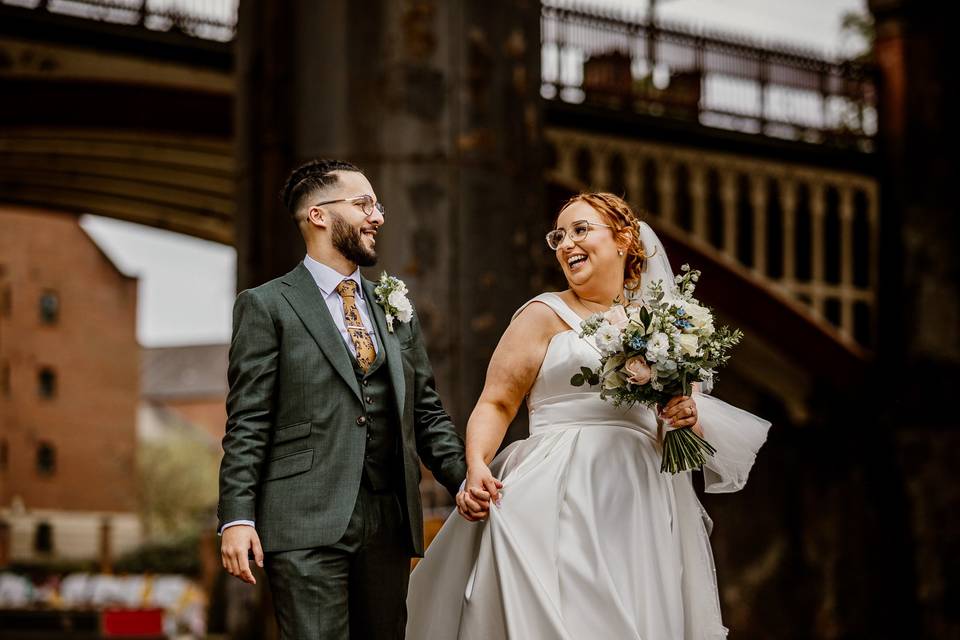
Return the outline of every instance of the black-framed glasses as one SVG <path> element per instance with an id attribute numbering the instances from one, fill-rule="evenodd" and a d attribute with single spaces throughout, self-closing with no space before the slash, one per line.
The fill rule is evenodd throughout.
<path id="1" fill-rule="evenodd" d="M 585 240 L 591 227 L 601 227 L 613 229 L 611 225 L 586 221 L 587 220 L 580 220 L 572 223 L 570 229 L 569 236 L 573 242 L 579 242 Z M 567 230 L 564 228 L 557 228 L 546 234 L 546 241 L 550 249 L 555 251 L 559 249 L 567 235 Z"/>
<path id="2" fill-rule="evenodd" d="M 316 207 L 335 203 L 346 202 L 359 206 L 367 218 L 373 215 L 375 211 L 380 213 L 381 217 L 385 215 L 385 210 L 382 204 L 378 201 L 375 202 L 372 196 L 364 194 L 360 196 L 331 200 L 314 204 L 313 206 Z"/>

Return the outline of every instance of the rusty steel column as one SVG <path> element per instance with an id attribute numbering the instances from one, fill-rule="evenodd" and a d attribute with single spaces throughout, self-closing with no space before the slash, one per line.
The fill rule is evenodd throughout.
<path id="1" fill-rule="evenodd" d="M 478 396 L 492 350 L 515 309 L 532 293 L 534 268 L 543 233 L 541 153 L 539 2 L 497 0 L 486 2 L 423 0 L 352 2 L 345 0 L 264 3 L 241 1 L 238 52 L 239 93 L 237 127 L 239 176 L 238 207 L 239 288 L 253 286 L 285 272 L 303 256 L 298 236 L 276 197 L 285 176 L 294 165 L 315 157 L 336 157 L 356 163 L 365 170 L 387 211 L 378 246 L 381 262 L 365 275 L 375 277 L 384 269 L 406 281 L 422 321 L 441 393 L 461 427 Z"/>

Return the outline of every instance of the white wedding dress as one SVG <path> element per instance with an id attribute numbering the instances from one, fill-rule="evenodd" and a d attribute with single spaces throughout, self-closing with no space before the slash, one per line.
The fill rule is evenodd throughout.
<path id="1" fill-rule="evenodd" d="M 617 408 L 600 398 L 596 389 L 572 387 L 569 378 L 583 366 L 597 368 L 600 358 L 595 348 L 579 337 L 580 318 L 555 294 L 545 293 L 529 301 L 547 304 L 572 328 L 553 337 L 528 398 L 530 436 L 505 448 L 489 466 L 503 484 L 501 507 L 492 507 L 488 520 L 472 524 L 453 512 L 412 574 L 408 599 L 408 640 L 587 639 L 699 640 L 727 637 L 722 623 L 713 560 L 708 538 L 712 524 L 695 495 L 690 474 L 661 474 L 655 414 L 647 407 Z M 706 439 L 718 450 L 704 470 L 708 492 L 732 492 L 742 488 L 770 423 L 699 392 L 695 397 Z"/>

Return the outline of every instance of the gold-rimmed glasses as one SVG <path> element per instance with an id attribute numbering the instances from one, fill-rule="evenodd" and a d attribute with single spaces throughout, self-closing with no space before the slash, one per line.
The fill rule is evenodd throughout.
<path id="1" fill-rule="evenodd" d="M 570 229 L 569 236 L 573 242 L 579 242 L 584 240 L 587 236 L 591 227 L 602 227 L 612 229 L 614 228 L 610 225 L 583 220 L 572 222 Z M 546 241 L 550 249 L 554 251 L 558 250 L 567 236 L 568 231 L 564 228 L 557 228 L 546 234 Z"/>
<path id="2" fill-rule="evenodd" d="M 330 200 L 314 204 L 315 207 L 342 202 L 348 202 L 360 207 L 366 217 L 372 216 L 375 211 L 380 213 L 381 217 L 385 215 L 385 210 L 382 204 L 378 201 L 375 202 L 372 196 L 364 194 L 359 196 Z"/>

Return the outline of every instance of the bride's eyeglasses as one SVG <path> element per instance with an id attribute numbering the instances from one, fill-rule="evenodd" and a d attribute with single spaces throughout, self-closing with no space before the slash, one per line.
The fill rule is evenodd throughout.
<path id="1" fill-rule="evenodd" d="M 366 217 L 373 215 L 374 211 L 379 212 L 381 216 L 385 216 L 385 210 L 381 202 L 374 202 L 373 197 L 367 194 L 350 198 L 337 199 L 322 202 L 312 205 L 315 207 L 342 202 L 348 202 L 360 207 Z"/>
<path id="2" fill-rule="evenodd" d="M 579 242 L 585 240 L 591 227 L 602 227 L 612 229 L 613 227 L 606 224 L 591 222 L 584 220 L 574 222 L 571 226 L 569 234 L 570 239 L 574 242 Z M 558 228 L 549 232 L 546 236 L 546 241 L 550 249 L 554 251 L 558 250 L 567 235 L 567 230 L 563 228 Z"/>

